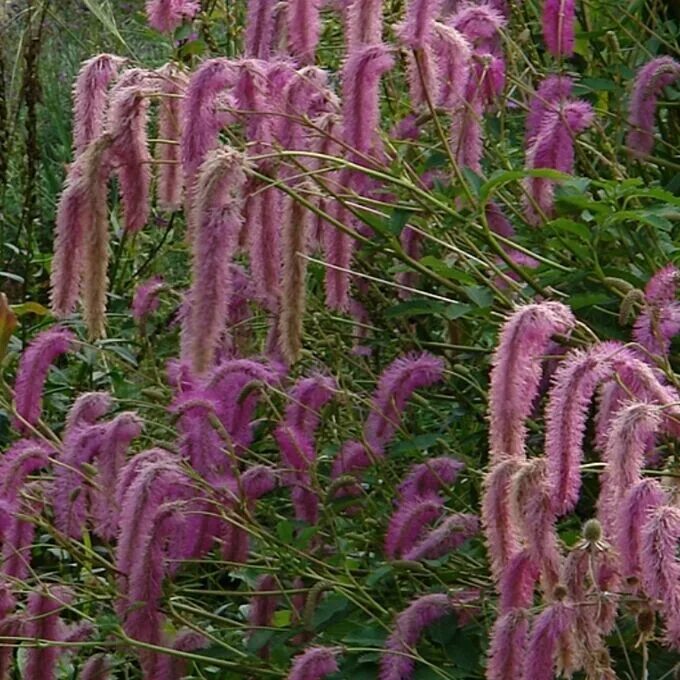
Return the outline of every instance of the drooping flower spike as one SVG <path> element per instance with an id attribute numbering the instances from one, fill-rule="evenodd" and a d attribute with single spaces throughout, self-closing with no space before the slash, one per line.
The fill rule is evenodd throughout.
<path id="1" fill-rule="evenodd" d="M 201 6 L 199 0 L 147 0 L 145 6 L 149 25 L 156 30 L 160 32 L 171 33 L 185 22 L 186 20 L 193 19 L 200 10 Z"/>

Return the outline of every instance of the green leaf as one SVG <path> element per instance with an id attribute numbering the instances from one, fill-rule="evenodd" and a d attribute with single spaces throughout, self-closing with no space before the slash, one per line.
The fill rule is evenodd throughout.
<path id="1" fill-rule="evenodd" d="M 387 309 L 385 313 L 387 318 L 394 318 L 416 316 L 441 314 L 445 314 L 446 306 L 444 303 L 424 298 L 418 298 L 418 299 L 406 301 L 393 306 Z"/>

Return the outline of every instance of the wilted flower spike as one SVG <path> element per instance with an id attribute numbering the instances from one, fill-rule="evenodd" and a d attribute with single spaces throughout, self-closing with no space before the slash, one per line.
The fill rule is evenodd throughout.
<path id="1" fill-rule="evenodd" d="M 575 35 L 575 0 L 544 0 L 542 15 L 543 34 L 547 49 L 556 58 L 572 56 L 574 47 Z"/>
<path id="2" fill-rule="evenodd" d="M 512 610 L 498 617 L 492 629 L 489 647 L 489 656 L 487 665 L 486 680 L 516 680 L 521 677 L 522 670 L 526 652 L 529 628 L 527 611 L 522 610 Z"/>
<path id="3" fill-rule="evenodd" d="M 53 327 L 37 335 L 25 349 L 21 356 L 16 376 L 14 389 L 15 397 L 14 401 L 17 414 L 20 418 L 14 420 L 15 427 L 22 432 L 30 432 L 28 425 L 35 426 L 40 418 L 42 405 L 42 393 L 44 385 L 50 366 L 59 356 L 72 350 L 75 337 L 70 330 L 59 327 Z"/>
<path id="4" fill-rule="evenodd" d="M 559 302 L 543 302 L 522 306 L 510 316 L 502 328 L 497 348 L 492 359 L 491 384 L 489 392 L 490 444 L 490 455 L 492 463 L 507 457 L 521 459 L 525 456 L 526 421 L 531 413 L 543 373 L 542 360 L 549 347 L 552 336 L 559 334 L 568 335 L 575 324 L 575 319 L 569 308 Z"/>
<path id="5" fill-rule="evenodd" d="M 74 89 L 74 121 L 73 125 L 74 149 L 76 156 L 83 152 L 90 142 L 100 135 L 103 131 L 105 119 L 105 111 L 108 85 L 117 77 L 120 68 L 124 62 L 123 58 L 108 54 L 101 54 L 84 62 L 77 77 Z"/>
<path id="6" fill-rule="evenodd" d="M 146 0 L 146 11 L 148 20 L 151 27 L 160 32 L 171 33 L 181 25 L 186 19 L 191 19 L 199 12 L 201 7 L 199 0 Z"/>
<path id="7" fill-rule="evenodd" d="M 634 83 L 629 106 L 628 122 L 631 127 L 626 139 L 626 143 L 633 156 L 644 157 L 651 153 L 654 145 L 653 131 L 655 114 L 658 98 L 664 88 L 672 84 L 680 78 L 680 62 L 668 56 L 662 56 L 651 60 L 638 71 Z"/>
<path id="8" fill-rule="evenodd" d="M 422 353 L 402 357 L 395 360 L 382 374 L 372 401 L 371 411 L 366 420 L 364 430 L 366 440 L 376 454 L 382 454 L 385 447 L 393 437 L 399 427 L 402 414 L 408 400 L 416 389 L 429 386 L 441 380 L 443 375 L 444 367 L 443 360 L 428 353 Z"/>
<path id="9" fill-rule="evenodd" d="M 340 652 L 338 648 L 320 647 L 311 647 L 294 659 L 289 675 L 287 676 L 287 680 L 321 680 L 331 674 L 339 671 L 337 657 Z"/>
<path id="10" fill-rule="evenodd" d="M 187 320 L 188 326 L 189 349 L 194 370 L 200 374 L 212 364 L 217 346 L 226 325 L 231 284 L 229 266 L 233 258 L 242 221 L 243 193 L 246 178 L 243 170 L 245 161 L 241 154 L 229 149 L 221 149 L 213 152 L 206 160 L 201 169 L 197 187 L 195 212 L 196 228 L 193 245 L 192 267 L 191 310 Z"/>
<path id="11" fill-rule="evenodd" d="M 668 505 L 664 505 L 650 512 L 642 531 L 641 557 L 643 582 L 647 593 L 652 597 L 661 600 L 666 626 L 666 642 L 676 650 L 680 649 L 680 561 L 677 556 L 678 543 L 680 539 L 680 508 Z"/>
<path id="12" fill-rule="evenodd" d="M 422 596 L 416 599 L 403 611 L 397 616 L 394 629 L 385 644 L 385 651 L 380 661 L 380 680 L 408 680 L 412 675 L 415 663 L 411 655 L 411 650 L 418 642 L 424 630 L 434 622 L 452 612 L 451 604 L 447 595 L 437 593 Z"/>

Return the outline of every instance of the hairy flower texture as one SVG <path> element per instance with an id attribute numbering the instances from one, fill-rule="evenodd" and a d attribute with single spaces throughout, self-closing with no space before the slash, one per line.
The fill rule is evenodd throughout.
<path id="1" fill-rule="evenodd" d="M 199 0 L 146 0 L 145 6 L 148 22 L 151 27 L 160 32 L 167 33 L 171 33 L 180 26 L 187 20 L 193 19 L 200 10 L 201 6 Z"/>
<path id="2" fill-rule="evenodd" d="M 351 0 L 346 15 L 346 37 L 348 53 L 356 51 L 367 45 L 376 45 L 382 43 L 383 17 L 383 0 Z"/>
<path id="3" fill-rule="evenodd" d="M 100 309 L 106 285 L 106 265 L 108 261 L 108 248 L 103 254 L 103 260 L 92 259 L 102 256 L 100 242 L 106 243 L 108 230 L 106 211 L 106 184 L 109 172 L 109 165 L 106 158 L 111 139 L 106 134 L 94 140 L 76 159 L 69 169 L 65 188 L 60 197 L 57 209 L 55 243 L 52 263 L 50 299 L 52 311 L 57 318 L 64 318 L 73 312 L 77 303 L 81 286 L 81 280 L 85 273 L 84 302 L 90 308 Z"/>
<path id="4" fill-rule="evenodd" d="M 274 617 L 278 603 L 279 596 L 276 591 L 280 590 L 280 585 L 276 577 L 270 574 L 266 574 L 259 577 L 256 582 L 255 587 L 256 594 L 252 596 L 249 606 L 248 619 L 248 623 L 250 627 L 251 633 L 255 633 L 257 629 L 271 627 L 273 624 Z M 267 644 L 259 650 L 260 656 L 264 657 L 268 656 L 268 651 Z"/>
<path id="5" fill-rule="evenodd" d="M 282 273 L 281 302 L 279 316 L 279 344 L 284 359 L 291 365 L 299 361 L 303 343 L 303 322 L 306 300 L 306 281 L 307 261 L 305 257 L 308 247 L 311 213 L 295 198 L 289 197 L 286 201 L 286 208 L 284 212 L 282 230 Z"/>
<path id="6" fill-rule="evenodd" d="M 464 3 L 447 19 L 447 23 L 465 36 L 477 53 L 484 53 L 499 54 L 501 49 L 501 32 L 507 22 L 505 16 L 494 7 L 492 3 L 485 2 L 480 4 L 470 3 Z"/>
<path id="7" fill-rule="evenodd" d="M 558 111 L 571 99 L 574 82 L 571 77 L 559 75 L 549 75 L 542 81 L 530 100 L 529 109 L 525 121 L 525 147 L 528 148 L 536 139 L 544 122 L 547 113 L 551 111 Z"/>
<path id="8" fill-rule="evenodd" d="M 262 59 L 268 59 L 271 55 L 274 32 L 274 20 L 276 0 L 248 0 L 246 25 L 245 46 L 246 57 Z"/>
<path id="9" fill-rule="evenodd" d="M 173 64 L 167 64 L 156 71 L 160 77 L 160 96 L 158 119 L 158 136 L 160 140 L 156 145 L 156 157 L 161 163 L 158 169 L 156 190 L 159 207 L 163 210 L 173 212 L 181 207 L 183 195 L 183 180 L 180 145 L 182 114 L 182 100 L 188 85 L 188 77 Z"/>
<path id="10" fill-rule="evenodd" d="M 490 456 L 492 464 L 505 458 L 524 459 L 527 433 L 526 422 L 532 411 L 534 401 L 538 393 L 543 373 L 542 360 L 550 345 L 552 336 L 559 334 L 568 335 L 575 325 L 575 319 L 570 309 L 561 303 L 546 301 L 522 306 L 510 315 L 502 328 L 497 347 L 492 359 L 492 369 L 490 378 L 489 403 L 490 432 L 489 436 Z"/>
<path id="11" fill-rule="evenodd" d="M 314 434 L 320 423 L 320 411 L 334 396 L 338 388 L 335 379 L 321 373 L 317 373 L 309 377 L 300 379 L 288 393 L 288 402 L 285 409 L 284 418 L 284 423 L 287 427 L 299 429 L 310 436 Z"/>
<path id="12" fill-rule="evenodd" d="M 650 154 L 654 145 L 653 127 L 658 98 L 664 88 L 672 84 L 680 78 L 680 62 L 668 56 L 662 56 L 651 60 L 640 69 L 636 75 L 630 100 L 629 107 L 628 122 L 631 127 L 626 139 L 626 144 L 632 154 L 638 157 L 644 157 Z"/>
<path id="13" fill-rule="evenodd" d="M 521 677 L 527 647 L 529 628 L 527 611 L 520 609 L 513 609 L 497 618 L 492 629 L 489 646 L 486 676 L 486 680 L 515 680 Z"/>
<path id="14" fill-rule="evenodd" d="M 385 553 L 389 559 L 401 559 L 417 545 L 424 534 L 427 526 L 442 516 L 444 511 L 443 500 L 438 496 L 423 497 L 410 501 L 402 501 L 390 519 L 385 538 Z"/>
<path id="15" fill-rule="evenodd" d="M 365 422 L 364 433 L 366 441 L 376 455 L 382 455 L 386 446 L 394 436 L 400 424 L 402 415 L 407 402 L 416 390 L 439 382 L 443 378 L 444 364 L 441 359 L 423 351 L 423 353 L 408 355 L 398 358 L 387 367 L 380 377 L 377 388 L 372 399 L 371 410 Z"/>
<path id="16" fill-rule="evenodd" d="M 349 53 L 342 70 L 343 117 L 342 132 L 343 140 L 359 154 L 371 154 L 378 150 L 379 140 L 377 132 L 379 128 L 380 115 L 379 110 L 380 78 L 393 67 L 394 63 L 390 47 L 382 43 L 361 48 Z"/>
<path id="17" fill-rule="evenodd" d="M 36 526 L 33 521 L 24 519 L 26 517 L 39 517 L 43 510 L 43 503 L 38 497 L 42 491 L 40 482 L 25 484 L 23 490 L 26 494 L 13 503 L 5 501 L 0 501 L 0 530 L 2 534 L 2 556 L 0 560 L 3 575 L 9 579 L 26 580 L 31 572 L 30 566 L 32 554 L 32 547 L 35 535 Z"/>
<path id="18" fill-rule="evenodd" d="M 30 433 L 31 427 L 36 425 L 40 419 L 42 408 L 42 394 L 45 382 L 51 365 L 58 357 L 72 350 L 75 342 L 75 337 L 72 332 L 59 326 L 55 326 L 39 333 L 29 344 L 22 353 L 17 370 L 14 387 L 14 404 L 17 416 L 13 422 L 15 428 L 23 433 Z"/>
<path id="19" fill-rule="evenodd" d="M 191 76 L 181 108 L 181 158 L 186 187 L 189 193 L 193 191 L 196 174 L 209 152 L 218 145 L 218 133 L 225 121 L 218 109 L 221 100 L 226 90 L 234 86 L 237 75 L 237 70 L 232 62 L 224 58 L 215 58 L 204 62 Z"/>
<path id="20" fill-rule="evenodd" d="M 554 680 L 556 669 L 558 674 L 564 669 L 570 669 L 574 653 L 574 628 L 576 613 L 574 607 L 562 601 L 556 600 L 544 609 L 542 613 L 534 620 L 528 641 L 524 658 L 524 668 L 521 680 Z"/>
<path id="21" fill-rule="evenodd" d="M 463 102 L 452 112 L 450 132 L 450 146 L 459 167 L 467 167 L 477 173 L 481 173 L 481 161 L 483 153 L 482 121 L 484 105 L 479 88 L 475 88 L 473 92 L 469 92 L 470 88 L 466 87 L 470 96 L 464 97 Z M 472 81 L 474 77 L 470 76 L 468 82 Z"/>
<path id="22" fill-rule="evenodd" d="M 341 651 L 337 648 L 325 647 L 310 647 L 301 654 L 295 657 L 289 673 L 286 680 L 321 680 L 331 674 L 339 672 L 339 667 L 337 661 L 337 657 Z"/>
<path id="23" fill-rule="evenodd" d="M 113 665 L 111 657 L 104 654 L 96 654 L 88 659 L 83 666 L 78 677 L 81 680 L 111 680 L 112 676 Z"/>
<path id="24" fill-rule="evenodd" d="M 320 16 L 321 0 L 288 0 L 287 11 L 287 29 L 289 50 L 291 55 L 301 64 L 310 64 L 314 62 L 321 29 L 321 21 Z"/>
<path id="25" fill-rule="evenodd" d="M 255 153 L 264 153 L 271 152 L 276 126 L 276 117 L 270 114 L 280 108 L 286 83 L 294 75 L 294 68 L 289 62 L 283 61 L 267 62 L 256 59 L 245 59 L 238 62 L 238 76 L 233 93 L 240 113 L 245 121 L 246 140 L 251 143 L 250 152 Z"/>
<path id="26" fill-rule="evenodd" d="M 64 429 L 64 438 L 68 437 L 71 432 L 76 428 L 85 425 L 92 425 L 109 411 L 112 405 L 112 396 L 107 392 L 87 392 L 78 396 L 69 410 L 66 419 Z"/>
<path id="27" fill-rule="evenodd" d="M 414 465 L 408 474 L 399 486 L 398 490 L 401 500 L 407 501 L 433 494 L 454 484 L 465 464 L 454 457 L 443 456 L 435 458 L 428 459 L 423 463 Z"/>
<path id="28" fill-rule="evenodd" d="M 510 511 L 510 481 L 520 465 L 519 461 L 512 459 L 505 459 L 496 464 L 485 477 L 484 484 L 484 492 L 482 500 L 482 524 L 484 528 L 488 552 L 491 560 L 491 571 L 497 581 L 507 564 L 520 549 L 519 532 Z"/>
<path id="29" fill-rule="evenodd" d="M 241 154 L 231 149 L 220 149 L 210 153 L 201 169 L 197 185 L 195 215 L 195 230 L 193 243 L 192 266 L 191 310 L 187 320 L 190 358 L 194 370 L 199 374 L 205 372 L 213 363 L 216 351 L 226 324 L 231 286 L 229 266 L 233 258 L 242 221 L 243 193 L 246 178 L 243 170 L 245 160 Z"/>
<path id="30" fill-rule="evenodd" d="M 669 352 L 672 338 L 680 332 L 680 304 L 676 300 L 676 295 L 680 278 L 680 272 L 672 263 L 664 267 L 654 274 L 645 288 L 645 307 L 636 320 L 633 329 L 633 338 L 650 353 L 661 356 L 667 356 Z"/>
<path id="31" fill-rule="evenodd" d="M 624 496 L 617 517 L 615 545 L 620 555 L 621 563 L 621 571 L 624 577 L 641 577 L 643 567 L 642 560 L 643 542 L 642 531 L 650 513 L 667 503 L 667 494 L 658 482 L 650 477 L 637 482 Z"/>
<path id="32" fill-rule="evenodd" d="M 561 110 L 546 111 L 539 131 L 534 142 L 527 150 L 526 161 L 526 169 L 554 169 L 567 174 L 574 173 L 574 143 L 575 137 L 590 127 L 594 119 L 593 109 L 588 102 L 578 100 L 565 103 Z M 537 226 L 542 223 L 543 215 L 549 218 L 554 215 L 554 180 L 537 177 L 529 177 L 524 182 L 525 192 L 525 217 L 530 224 Z"/>
<path id="33" fill-rule="evenodd" d="M 406 7 L 405 19 L 398 29 L 399 36 L 404 45 L 413 50 L 423 50 L 429 47 L 432 37 L 434 22 L 438 19 L 442 9 L 443 0 L 409 0 Z"/>
<path id="34" fill-rule="evenodd" d="M 76 156 L 80 155 L 94 139 L 98 137 L 103 131 L 105 119 L 105 110 L 107 102 L 107 91 L 110 84 L 116 78 L 121 67 L 126 62 L 123 58 L 109 54 L 100 54 L 84 62 L 75 81 L 74 92 L 73 134 L 74 140 L 74 152 Z"/>
<path id="35" fill-rule="evenodd" d="M 452 608 L 448 595 L 437 593 L 433 593 L 419 597 L 397 616 L 394 629 L 385 643 L 385 651 L 380 661 L 380 680 L 404 680 L 412 677 L 416 661 L 412 658 L 413 650 L 425 629 L 433 623 L 452 612 Z"/>
<path id="36" fill-rule="evenodd" d="M 133 318 L 139 323 L 143 323 L 151 314 L 158 310 L 160 302 L 158 298 L 159 294 L 166 286 L 165 279 L 161 276 L 154 276 L 149 279 L 141 283 L 136 287 L 131 308 Z"/>
<path id="37" fill-rule="evenodd" d="M 544 0 L 542 12 L 542 24 L 544 41 L 549 52 L 556 58 L 571 57 L 573 53 L 575 37 L 575 0 Z"/>
<path id="38" fill-rule="evenodd" d="M 499 597 L 499 611 L 501 615 L 509 613 L 515 609 L 529 609 L 533 604 L 535 586 L 540 574 L 540 566 L 533 558 L 529 550 L 524 549 L 515 554 L 503 570 L 498 585 Z"/>
<path id="39" fill-rule="evenodd" d="M 443 519 L 441 524 L 429 532 L 415 545 L 403 554 L 403 560 L 417 561 L 425 559 L 438 559 L 456 550 L 464 543 L 479 532 L 479 517 L 473 514 L 457 513 Z"/>
<path id="40" fill-rule="evenodd" d="M 330 309 L 346 312 L 350 306 L 350 269 L 355 245 L 352 236 L 333 225 L 326 224 L 323 233 L 323 250 L 326 262 L 333 266 L 326 267 L 325 278 L 325 302 Z M 340 201 L 334 200 L 329 207 L 331 216 L 338 222 L 345 225 L 351 222 L 351 213 Z M 343 169 L 340 174 L 338 183 L 342 187 L 349 188 L 351 170 Z"/>
<path id="41" fill-rule="evenodd" d="M 158 93 L 163 79 L 156 75 L 133 68 L 120 78 L 111 90 L 106 129 L 112 140 L 110 151 L 111 157 L 120 186 L 125 230 L 133 233 L 142 229 L 148 221 L 150 207 L 149 198 L 151 179 L 151 155 L 149 151 L 146 128 L 150 103 L 148 92 Z"/>
<path id="42" fill-rule="evenodd" d="M 604 454 L 604 460 L 607 465 L 600 479 L 600 493 L 598 499 L 598 517 L 608 537 L 613 538 L 617 513 L 619 512 L 623 498 L 628 490 L 641 479 L 645 453 L 661 427 L 661 413 L 658 406 L 644 402 L 625 402 L 612 421 Z"/>
<path id="43" fill-rule="evenodd" d="M 680 649 L 680 561 L 677 556 L 677 548 L 680 541 L 680 508 L 670 505 L 662 505 L 649 513 L 648 518 L 642 529 L 641 556 L 642 576 L 645 589 L 648 595 L 661 601 L 666 627 L 666 642 L 674 649 Z"/>
<path id="44" fill-rule="evenodd" d="M 23 439 L 14 443 L 5 451 L 0 459 L 0 500 L 5 503 L 5 510 L 16 508 L 16 502 L 28 476 L 47 466 L 50 461 L 49 457 L 54 451 L 42 441 L 29 439 Z"/>
<path id="45" fill-rule="evenodd" d="M 556 525 L 556 519 L 552 504 L 552 489 L 548 481 L 548 461 L 544 458 L 535 458 L 521 464 L 511 481 L 509 494 L 510 510 L 514 525 L 518 527 L 519 531 L 523 538 L 529 556 L 540 567 L 542 584 L 545 592 L 550 594 L 557 583 L 559 572 L 559 564 L 561 560 Z"/>
<path id="46" fill-rule="evenodd" d="M 457 109 L 463 106 L 463 99 L 470 74 L 470 68 L 472 53 L 471 45 L 463 34 L 451 26 L 435 21 L 432 42 L 432 47 L 438 63 L 439 87 L 439 96 L 438 105 L 446 109 Z"/>

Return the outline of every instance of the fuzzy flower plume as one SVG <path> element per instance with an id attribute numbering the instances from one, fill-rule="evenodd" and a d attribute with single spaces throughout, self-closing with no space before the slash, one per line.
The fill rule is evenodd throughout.
<path id="1" fill-rule="evenodd" d="M 406 9 L 405 21 L 398 27 L 401 40 L 406 46 L 413 50 L 422 50 L 430 46 L 434 23 L 441 13 L 443 0 L 409 0 Z"/>
<path id="2" fill-rule="evenodd" d="M 132 303 L 132 317 L 139 323 L 141 323 L 158 309 L 159 305 L 159 301 L 158 297 L 160 293 L 165 287 L 165 282 L 162 276 L 154 276 L 140 284 L 136 287 Z"/>
<path id="3" fill-rule="evenodd" d="M 531 413 L 540 385 L 543 373 L 542 360 L 549 348 L 552 336 L 559 334 L 568 335 L 575 324 L 575 319 L 569 308 L 559 302 L 543 302 L 522 306 L 510 316 L 502 328 L 497 348 L 492 359 L 491 384 L 489 393 L 490 445 L 490 455 L 492 463 L 505 458 L 523 459 L 525 455 L 526 435 L 526 421 Z"/>
<path id="4" fill-rule="evenodd" d="M 287 13 L 289 52 L 301 64 L 312 64 L 315 59 L 316 49 L 319 39 L 321 28 L 320 14 L 321 0 L 288 0 Z"/>
<path id="5" fill-rule="evenodd" d="M 150 104 L 148 92 L 157 92 L 162 81 L 159 76 L 133 68 L 121 77 L 111 91 L 107 122 L 107 132 L 111 135 L 112 141 L 110 152 L 120 186 L 123 209 L 124 222 L 126 231 L 134 233 L 142 229 L 148 221 L 150 207 L 149 198 L 151 179 L 151 155 L 148 147 L 147 122 Z"/>
<path id="6" fill-rule="evenodd" d="M 478 54 L 486 53 L 493 54 L 499 54 L 501 47 L 501 31 L 507 22 L 503 14 L 493 7 L 492 3 L 484 2 L 479 4 L 471 3 L 463 3 L 449 19 L 448 23 L 465 36 Z"/>
<path id="7" fill-rule="evenodd" d="M 647 594 L 656 599 L 661 600 L 666 626 L 666 641 L 673 649 L 680 650 L 680 561 L 677 555 L 677 550 L 680 539 L 680 508 L 668 505 L 664 505 L 651 512 L 642 530 L 642 539 L 641 552 L 643 581 Z"/>
<path id="8" fill-rule="evenodd" d="M 348 52 L 354 52 L 367 45 L 376 45 L 382 42 L 383 14 L 383 0 L 352 0 L 347 13 L 347 24 L 346 29 Z"/>
<path id="9" fill-rule="evenodd" d="M 342 131 L 344 141 L 360 154 L 370 154 L 375 151 L 379 141 L 377 133 L 380 119 L 379 106 L 379 86 L 381 77 L 393 67 L 394 63 L 390 48 L 384 44 L 375 44 L 350 53 L 343 67 L 342 74 L 343 106 L 343 124 Z"/>
<path id="10" fill-rule="evenodd" d="M 22 433 L 30 432 L 30 426 L 36 426 L 41 416 L 43 390 L 50 366 L 60 356 L 72 350 L 75 338 L 72 332 L 64 328 L 56 326 L 42 332 L 33 339 L 23 352 L 17 370 L 14 388 L 14 403 L 17 415 L 14 421 L 14 426 Z"/>
<path id="11" fill-rule="evenodd" d="M 486 675 L 486 680 L 515 680 L 521 676 L 527 645 L 529 628 L 527 612 L 518 608 L 498 617 L 494 624 L 491 634 Z"/>
<path id="12" fill-rule="evenodd" d="M 106 285 L 106 267 L 108 260 L 108 227 L 106 210 L 107 190 L 106 185 L 110 168 L 107 158 L 111 140 L 110 136 L 102 135 L 90 144 L 76 159 L 69 169 L 65 187 L 60 197 L 57 210 L 54 251 L 52 263 L 50 299 L 52 311 L 57 318 L 65 318 L 74 311 L 80 292 L 83 278 L 84 303 L 91 333 L 100 325 Z"/>
<path id="13" fill-rule="evenodd" d="M 389 559 L 401 559 L 405 554 L 413 549 L 422 537 L 426 527 L 440 517 L 444 511 L 443 502 L 437 495 L 408 501 L 402 502 L 390 520 L 385 539 L 385 553 Z"/>
<path id="14" fill-rule="evenodd" d="M 676 299 L 676 294 L 680 281 L 680 272 L 673 264 L 669 264 L 655 273 L 645 287 L 645 306 L 635 322 L 633 330 L 633 338 L 649 352 L 659 356 L 667 356 L 669 352 L 672 338 L 680 332 L 680 304 Z"/>
<path id="15" fill-rule="evenodd" d="M 112 661 L 109 656 L 102 654 L 96 654 L 88 659 L 80 671 L 79 680 L 110 680 L 112 676 Z"/>
<path id="16" fill-rule="evenodd" d="M 556 669 L 558 674 L 564 669 L 570 669 L 574 652 L 574 645 L 573 632 L 576 615 L 574 608 L 570 605 L 558 599 L 544 609 L 533 623 L 527 645 L 523 671 L 522 680 L 553 680 Z"/>
<path id="17" fill-rule="evenodd" d="M 482 502 L 482 522 L 486 538 L 487 547 L 491 561 L 491 568 L 495 578 L 499 578 L 507 564 L 520 549 L 519 531 L 510 512 L 510 484 L 513 476 L 519 468 L 520 463 L 514 459 L 505 459 L 496 464 L 487 475 L 484 481 L 484 492 Z"/>
<path id="18" fill-rule="evenodd" d="M 457 109 L 464 106 L 463 99 L 466 87 L 469 80 L 472 51 L 470 44 L 463 34 L 451 26 L 435 21 L 432 45 L 436 60 L 439 80 L 439 98 L 438 105 L 446 109 Z"/>
<path id="19" fill-rule="evenodd" d="M 195 232 L 193 241 L 191 307 L 188 322 L 189 351 L 194 370 L 201 374 L 213 363 L 215 352 L 226 325 L 231 287 L 230 266 L 237 245 L 238 235 L 242 223 L 243 189 L 245 184 L 244 159 L 240 153 L 230 149 L 220 149 L 211 153 L 202 166 L 197 186 L 195 214 Z"/>
<path id="20" fill-rule="evenodd" d="M 79 395 L 69 410 L 66 418 L 64 430 L 64 437 L 66 437 L 77 427 L 84 425 L 92 425 L 109 411 L 112 405 L 112 400 L 111 395 L 107 392 L 89 392 Z"/>
<path id="21" fill-rule="evenodd" d="M 284 359 L 291 365 L 299 360 L 302 349 L 303 333 L 303 322 L 306 300 L 306 284 L 307 261 L 305 257 L 308 249 L 311 213 L 301 202 L 291 197 L 286 202 L 287 207 L 283 219 L 281 251 L 282 251 L 282 279 L 281 300 L 279 316 L 279 344 Z"/>
<path id="22" fill-rule="evenodd" d="M 247 57 L 267 60 L 271 55 L 274 33 L 274 24 L 276 0 L 248 0 L 245 43 L 245 52 Z"/>
<path id="23" fill-rule="evenodd" d="M 533 143 L 540 131 L 547 112 L 552 111 L 558 111 L 571 97 L 574 83 L 571 77 L 558 75 L 548 75 L 541 83 L 531 99 L 525 122 L 526 129 L 525 142 L 527 146 Z"/>
<path id="24" fill-rule="evenodd" d="M 626 143 L 632 154 L 638 157 L 644 157 L 650 154 L 654 145 L 653 127 L 658 97 L 664 88 L 672 84 L 680 78 L 680 62 L 668 56 L 663 56 L 651 60 L 638 71 L 634 83 L 629 105 L 628 123 L 631 127 L 626 139 Z"/>
<path id="25" fill-rule="evenodd" d="M 367 443 L 376 454 L 382 455 L 386 446 L 396 433 L 407 402 L 416 390 L 439 382 L 443 378 L 444 364 L 441 359 L 428 353 L 420 353 L 397 358 L 382 374 L 372 400 L 371 410 L 365 422 L 364 432 Z"/>
<path id="26" fill-rule="evenodd" d="M 592 125 L 594 118 L 593 110 L 590 104 L 584 101 L 579 100 L 565 103 L 561 110 L 553 110 L 545 112 L 541 126 L 535 141 L 527 151 L 527 169 L 554 169 L 567 174 L 573 173 L 575 160 L 574 143 L 575 137 Z M 551 218 L 554 213 L 554 180 L 537 177 L 530 177 L 525 180 L 525 215 L 528 222 L 536 226 L 541 224 L 544 216 Z"/>
<path id="27" fill-rule="evenodd" d="M 147 0 L 145 6 L 149 25 L 157 31 L 165 33 L 171 33 L 180 26 L 185 21 L 193 18 L 200 10 L 200 1 L 196 0 Z"/>
<path id="28" fill-rule="evenodd" d="M 568 57 L 573 55 L 575 36 L 575 0 L 544 0 L 542 14 L 543 35 L 547 49 L 555 58 Z"/>
<path id="29" fill-rule="evenodd" d="M 459 474 L 464 467 L 464 463 L 452 457 L 443 456 L 436 458 L 428 459 L 423 463 L 413 466 L 408 474 L 399 486 L 398 490 L 401 500 L 407 501 L 433 494 L 454 484 Z"/>
<path id="30" fill-rule="evenodd" d="M 667 496 L 664 490 L 656 480 L 647 478 L 638 482 L 625 494 L 617 517 L 616 532 L 616 545 L 621 557 L 621 569 L 624 576 L 641 577 L 643 568 L 642 562 L 644 546 L 642 532 L 650 513 L 667 502 Z"/>
<path id="31" fill-rule="evenodd" d="M 322 680 L 328 675 L 339 672 L 337 660 L 340 650 L 336 648 L 322 647 L 311 647 L 295 658 L 288 676 L 286 680 Z"/>
<path id="32" fill-rule="evenodd" d="M 226 90 L 234 85 L 236 78 L 236 71 L 233 63 L 224 58 L 215 58 L 205 62 L 192 74 L 181 109 L 181 155 L 187 190 L 193 191 L 193 181 L 208 152 L 216 146 L 218 141 L 218 133 L 224 122 L 224 118 L 217 109 Z"/>
<path id="33" fill-rule="evenodd" d="M 515 554 L 503 571 L 498 584 L 499 597 L 499 613 L 503 615 L 517 609 L 524 609 L 532 607 L 535 586 L 540 574 L 540 567 L 533 558 L 530 550 L 524 549 Z"/>
<path id="34" fill-rule="evenodd" d="M 158 170 L 157 183 L 157 195 L 159 207 L 163 210 L 171 212 L 177 210 L 181 207 L 183 191 L 183 181 L 180 140 L 181 136 L 181 115 L 182 97 L 185 93 L 188 83 L 188 78 L 174 64 L 166 64 L 157 71 L 161 79 L 160 89 L 161 97 L 159 105 L 158 124 L 158 135 L 161 141 L 156 144 L 156 155 L 161 164 Z"/>
<path id="35" fill-rule="evenodd" d="M 457 549 L 466 541 L 479 532 L 479 517 L 475 514 L 457 513 L 447 517 L 436 527 L 430 531 L 417 543 L 411 548 L 403 553 L 403 559 L 410 561 L 417 561 L 425 559 L 438 559 Z"/>
<path id="36" fill-rule="evenodd" d="M 411 651 L 417 644 L 424 630 L 433 623 L 452 612 L 452 607 L 447 594 L 434 593 L 418 597 L 403 611 L 397 616 L 394 629 L 388 638 L 385 645 L 386 650 L 380 661 L 380 680 L 404 680 L 412 677 L 415 665 Z"/>
<path id="37" fill-rule="evenodd" d="M 16 442 L 7 449 L 0 460 L 0 499 L 4 504 L 5 509 L 15 508 L 20 492 L 26 481 L 27 476 L 47 466 L 49 461 L 49 456 L 53 451 L 39 440 L 24 439 Z"/>
<path id="38" fill-rule="evenodd" d="M 629 489 L 641 479 L 645 453 L 660 428 L 662 421 L 659 407 L 645 402 L 630 402 L 624 404 L 613 419 L 607 441 L 604 456 L 607 466 L 600 480 L 601 491 L 598 500 L 598 518 L 605 529 L 605 533 L 609 535 L 614 529 L 616 516 L 620 509 L 623 498 Z"/>
<path id="39" fill-rule="evenodd" d="M 119 71 L 125 60 L 118 56 L 107 54 L 101 54 L 84 62 L 80 70 L 74 86 L 74 121 L 73 125 L 74 149 L 76 156 L 80 155 L 90 143 L 103 132 L 107 99 L 107 91 L 110 84 L 117 76 Z"/>

